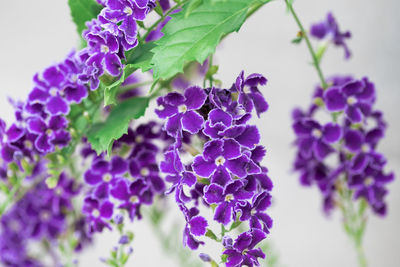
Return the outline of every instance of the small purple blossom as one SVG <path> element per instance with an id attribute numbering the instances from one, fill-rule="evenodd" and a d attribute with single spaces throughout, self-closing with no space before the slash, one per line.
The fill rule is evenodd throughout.
<path id="1" fill-rule="evenodd" d="M 207 96 L 203 89 L 199 87 L 189 87 L 184 91 L 184 95 L 175 92 L 167 94 L 166 96 L 158 98 L 157 103 L 162 108 L 155 110 L 158 116 L 163 119 L 167 119 L 165 126 L 167 133 L 174 137 L 181 134 L 182 130 L 186 131 L 192 134 L 196 134 L 202 129 L 204 122 L 204 118 L 195 111 L 201 108 L 205 101 Z"/>
<path id="2" fill-rule="evenodd" d="M 332 87 L 327 90 L 324 94 L 323 99 L 326 104 L 327 109 L 332 112 L 344 111 L 347 117 L 350 121 L 354 123 L 358 123 L 362 122 L 363 118 L 371 113 L 371 108 L 375 100 L 375 89 L 374 84 L 370 82 L 366 77 L 361 80 L 355 80 L 351 81 L 340 87 Z"/>
<path id="3" fill-rule="evenodd" d="M 318 39 L 327 39 L 332 42 L 337 46 L 342 46 L 345 51 L 345 58 L 348 59 L 351 57 L 351 53 L 345 41 L 347 39 L 351 38 L 351 34 L 349 31 L 341 32 L 335 18 L 332 13 L 328 13 L 325 21 L 320 22 L 312 25 L 310 31 L 312 36 Z"/>
<path id="4" fill-rule="evenodd" d="M 265 258 L 265 255 L 260 248 L 255 248 L 256 245 L 264 239 L 266 238 L 266 234 L 264 232 L 257 229 L 252 229 L 251 231 L 240 234 L 235 241 L 232 248 L 224 251 L 223 254 L 228 256 L 227 259 L 226 266 L 228 267 L 245 266 L 243 265 L 251 266 L 255 266 L 253 265 L 259 266 L 258 258 Z"/>

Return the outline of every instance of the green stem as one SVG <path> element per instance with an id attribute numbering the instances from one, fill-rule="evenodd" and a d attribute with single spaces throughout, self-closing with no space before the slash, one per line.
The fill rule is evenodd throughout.
<path id="1" fill-rule="evenodd" d="M 327 89 L 328 86 L 325 79 L 320 66 L 319 61 L 310 41 L 309 37 L 303 26 L 292 5 L 288 0 L 285 0 L 286 3 L 289 11 L 292 15 L 296 22 L 299 28 L 303 38 L 305 39 L 308 49 L 311 55 L 313 60 L 313 64 L 317 71 L 319 78 L 321 82 L 321 85 L 323 89 Z"/>
<path id="2" fill-rule="evenodd" d="M 339 194 L 340 199 L 338 203 L 341 209 L 343 218 L 343 225 L 347 234 L 354 244 L 357 253 L 359 265 L 361 267 L 367 267 L 367 261 L 365 253 L 363 248 L 362 243 L 366 221 L 365 212 L 367 203 L 363 200 L 358 201 L 360 206 L 358 210 L 356 209 L 352 191 L 347 188 L 345 181 L 343 183 L 339 183 L 337 187 Z"/>
<path id="3" fill-rule="evenodd" d="M 209 69 L 212 68 L 213 64 L 213 54 L 211 54 L 209 58 Z M 210 75 L 209 78 L 210 88 L 214 87 L 213 86 L 213 75 Z"/>
<path id="4" fill-rule="evenodd" d="M 358 259 L 360 267 L 367 267 L 368 265 L 366 257 L 362 244 L 361 243 L 356 245 L 357 255 L 358 253 Z"/>

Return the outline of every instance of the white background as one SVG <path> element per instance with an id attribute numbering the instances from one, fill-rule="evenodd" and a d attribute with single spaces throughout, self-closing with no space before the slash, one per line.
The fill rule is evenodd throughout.
<path id="1" fill-rule="evenodd" d="M 275 183 L 274 195 L 275 203 L 271 213 L 274 219 L 274 226 L 271 237 L 280 255 L 281 262 L 290 267 L 319 267 L 356 266 L 356 258 L 351 244 L 342 230 L 339 213 L 328 219 L 321 212 L 320 193 L 315 189 L 300 188 L 296 175 L 290 173 L 293 150 L 290 146 L 293 137 L 290 126 L 290 111 L 295 105 L 306 106 L 318 77 L 310 64 L 310 57 L 304 43 L 298 46 L 290 44 L 298 29 L 292 18 L 286 13 L 283 1 L 274 1 L 264 7 L 245 23 L 239 34 L 233 34 L 225 40 L 217 52 L 216 59 L 220 66 L 218 76 L 228 87 L 243 68 L 247 73 L 258 72 L 263 74 L 270 80 L 263 92 L 270 104 L 269 112 L 263 115 L 259 124 L 262 129 L 262 143 L 267 146 L 268 156 L 265 162 Z M 321 20 L 329 10 L 333 11 L 343 30 L 351 29 L 353 36 L 349 44 L 354 56 L 349 62 L 343 62 L 343 51 L 339 49 L 330 49 L 322 65 L 325 74 L 349 73 L 359 77 L 367 75 L 375 82 L 378 90 L 378 108 L 383 109 L 390 127 L 379 149 L 389 158 L 388 168 L 400 174 L 400 130 L 399 113 L 400 93 L 398 89 L 400 72 L 400 55 L 399 48 L 400 2 L 395 0 L 334 0 L 297 0 L 294 6 L 305 25 Z M 47 66 L 62 59 L 78 42 L 74 26 L 70 19 L 66 1 L 45 0 L 1 1 L 0 11 L 0 117 L 10 122 L 12 118 L 12 110 L 6 99 L 7 96 L 24 99 L 31 88 L 33 75 Z M 400 183 L 397 179 L 389 188 L 391 192 L 388 197 L 389 215 L 382 219 L 371 216 L 365 238 L 365 248 L 371 267 L 400 267 L 400 235 L 398 231 L 400 224 Z M 142 223 L 135 223 L 135 254 L 129 266 L 149 267 L 162 266 L 177 266 L 161 249 L 148 227 Z M 88 249 L 80 259 L 81 266 L 101 266 L 97 257 L 104 256 L 118 238 L 110 233 L 99 238 L 96 248 Z"/>

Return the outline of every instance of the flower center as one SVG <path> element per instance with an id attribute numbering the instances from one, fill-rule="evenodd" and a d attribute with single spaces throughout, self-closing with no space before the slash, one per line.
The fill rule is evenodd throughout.
<path id="1" fill-rule="evenodd" d="M 78 76 L 76 74 L 72 74 L 74 75 L 71 75 L 70 81 L 74 83 L 78 80 Z"/>
<path id="2" fill-rule="evenodd" d="M 143 142 L 144 140 L 143 136 L 139 135 L 137 137 L 136 135 L 135 142 L 139 144 Z"/>
<path id="3" fill-rule="evenodd" d="M 357 101 L 357 99 L 353 96 L 351 96 L 347 98 L 347 101 L 348 105 L 352 105 L 356 103 Z"/>
<path id="4" fill-rule="evenodd" d="M 106 182 L 110 182 L 112 178 L 110 174 L 108 174 L 108 173 L 103 176 L 103 181 Z"/>
<path id="5" fill-rule="evenodd" d="M 247 247 L 246 249 L 243 250 L 242 255 L 246 255 L 248 251 Z"/>
<path id="6" fill-rule="evenodd" d="M 361 150 L 365 153 L 369 151 L 369 146 L 367 144 L 363 144 L 361 148 Z"/>
<path id="7" fill-rule="evenodd" d="M 54 87 L 53 87 L 49 90 L 49 94 L 52 96 L 56 96 L 58 91 L 58 89 Z"/>
<path id="8" fill-rule="evenodd" d="M 234 196 L 231 194 L 227 194 L 225 197 L 225 201 L 229 202 L 230 201 L 234 199 Z"/>
<path id="9" fill-rule="evenodd" d="M 218 157 L 217 158 L 215 161 L 215 164 L 218 166 L 223 165 L 225 162 L 225 158 L 222 156 L 220 156 Z"/>
<path id="10" fill-rule="evenodd" d="M 251 89 L 250 86 L 245 85 L 243 89 L 243 91 L 246 95 L 247 94 L 251 93 Z"/>
<path id="11" fill-rule="evenodd" d="M 131 196 L 129 199 L 130 202 L 133 203 L 137 203 L 138 201 L 138 197 L 136 196 Z"/>
<path id="12" fill-rule="evenodd" d="M 25 140 L 24 143 L 24 147 L 30 150 L 31 149 L 33 148 L 33 145 L 31 141 L 27 140 Z"/>
<path id="13" fill-rule="evenodd" d="M 185 113 L 188 109 L 186 105 L 182 104 L 183 105 L 178 106 L 178 111 L 181 113 Z"/>
<path id="14" fill-rule="evenodd" d="M 47 211 L 42 211 L 40 215 L 41 220 L 44 221 L 48 221 L 50 218 L 50 213 Z"/>
<path id="15" fill-rule="evenodd" d="M 125 13 L 128 15 L 132 15 L 133 14 L 133 10 L 129 7 L 125 7 L 123 11 Z"/>
<path id="16" fill-rule="evenodd" d="M 109 51 L 109 47 L 105 45 L 101 45 L 100 50 L 102 53 L 108 53 Z"/>
<path id="17" fill-rule="evenodd" d="M 252 209 L 250 213 L 252 217 L 253 216 L 256 214 L 256 211 L 257 213 L 256 209 Z"/>
<path id="18" fill-rule="evenodd" d="M 51 129 L 47 129 L 46 132 L 47 135 L 51 135 L 53 132 L 53 130 Z"/>
<path id="19" fill-rule="evenodd" d="M 95 217 L 99 217 L 100 215 L 100 213 L 98 209 L 94 209 L 92 212 L 92 215 Z"/>
<path id="20" fill-rule="evenodd" d="M 143 176 L 147 176 L 151 173 L 150 172 L 148 168 L 143 168 L 140 170 L 140 174 Z"/>
<path id="21" fill-rule="evenodd" d="M 322 132 L 318 129 L 313 129 L 312 134 L 314 137 L 318 138 L 322 137 Z"/>
<path id="22" fill-rule="evenodd" d="M 20 222 L 16 220 L 12 220 L 9 225 L 10 229 L 14 231 L 15 232 L 17 232 L 21 231 L 21 227 L 22 229 Z"/>
<path id="23" fill-rule="evenodd" d="M 369 186 L 373 184 L 374 182 L 374 181 L 373 177 L 367 177 L 364 181 L 364 185 L 367 186 Z"/>
<path id="24" fill-rule="evenodd" d="M 62 195 L 62 189 L 61 188 L 57 188 L 55 191 L 56 195 Z"/>

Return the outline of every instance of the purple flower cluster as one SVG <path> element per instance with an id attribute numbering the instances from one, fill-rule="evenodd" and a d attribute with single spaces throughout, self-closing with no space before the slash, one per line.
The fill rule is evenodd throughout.
<path id="1" fill-rule="evenodd" d="M 11 125 L 7 130 L 2 129 L 2 136 L 1 153 L 2 158 L 6 163 L 15 162 L 21 166 L 21 160 L 24 160 L 32 164 L 36 161 L 34 156 L 41 156 L 52 152 L 57 148 L 65 147 L 69 142 L 71 138 L 70 134 L 67 130 L 68 125 L 68 121 L 65 116 L 69 113 L 71 104 L 80 103 L 88 94 L 86 87 L 78 78 L 78 74 L 82 69 L 82 64 L 74 53 L 71 53 L 64 62 L 47 68 L 42 74 L 37 74 L 34 78 L 34 87 L 30 93 L 26 102 L 12 102 L 15 109 L 16 122 Z"/>
<path id="2" fill-rule="evenodd" d="M 200 213 L 198 207 L 201 202 L 213 208 L 215 221 L 225 226 L 236 222 L 248 222 L 251 230 L 240 235 L 232 247 L 224 252 L 227 258 L 226 266 L 258 265 L 258 258 L 266 257 L 261 250 L 253 248 L 264 239 L 272 226 L 272 220 L 265 212 L 271 203 L 271 197 L 272 183 L 267 173 L 268 169 L 260 165 L 266 151 L 260 144 L 260 135 L 256 126 L 248 124 L 254 110 L 259 115 L 268 109 L 268 105 L 258 88 L 261 85 L 265 85 L 267 81 L 261 74 L 252 74 L 245 78 L 243 71 L 237 79 L 236 83 L 229 89 L 210 88 L 204 89 L 195 86 L 187 88 L 183 93 L 172 92 L 156 100 L 160 107 L 155 111 L 159 117 L 166 120 L 164 127 L 169 135 L 176 139 L 165 154 L 165 160 L 160 164 L 161 171 L 167 175 L 166 180 L 173 184 L 167 193 L 175 192 L 175 198 L 177 203 L 184 215 L 187 223 L 184 232 L 184 244 L 193 249 L 197 249 L 199 245 L 205 243 L 197 238 L 205 235 L 209 222 Z M 187 152 L 196 157 L 190 157 Z"/>
<path id="3" fill-rule="evenodd" d="M 341 32 L 335 18 L 332 13 L 328 13 L 325 21 L 320 22 L 312 25 L 310 30 L 311 36 L 321 40 L 323 39 L 327 39 L 331 42 L 336 46 L 342 46 L 345 52 L 345 58 L 348 59 L 351 57 L 351 53 L 345 41 L 347 39 L 351 38 L 351 34 L 349 31 Z"/>
<path id="4" fill-rule="evenodd" d="M 5 135 L 7 140 L 2 143 L 1 154 L 5 162 L 19 162 L 24 158 L 32 161 L 34 155 L 41 155 L 53 152 L 56 147 L 62 148 L 68 144 L 71 138 L 70 134 L 67 130 L 68 122 L 64 116 L 69 113 L 71 104 L 80 102 L 88 96 L 87 83 L 93 91 L 99 86 L 99 77 L 104 73 L 104 69 L 113 76 L 119 76 L 122 68 L 121 60 L 124 56 L 124 52 L 134 47 L 137 43 L 136 34 L 136 20 L 143 20 L 147 14 L 155 5 L 153 1 L 111 0 L 101 4 L 106 4 L 99 17 L 88 23 L 88 30 L 84 31 L 84 36 L 87 41 L 88 47 L 77 53 L 71 53 L 64 62 L 50 67 L 34 77 L 34 87 L 30 93 L 26 102 L 13 103 L 16 110 L 16 122 L 10 126 L 7 130 L 3 129 L 1 135 Z"/>
<path id="5" fill-rule="evenodd" d="M 105 6 L 98 18 L 88 23 L 88 28 L 84 33 L 88 46 L 77 53 L 73 52 L 61 63 L 53 65 L 34 77 L 34 86 L 25 102 L 13 102 L 16 117 L 16 121 L 7 130 L 2 122 L 1 127 L 1 156 L 6 163 L 16 162 L 22 170 L 21 161 L 23 160 L 34 165 L 36 155 L 41 156 L 55 151 L 56 148 L 62 148 L 69 144 L 71 137 L 68 129 L 68 120 L 64 117 L 69 114 L 71 104 L 80 103 L 88 96 L 88 85 L 93 90 L 99 87 L 99 78 L 104 72 L 104 68 L 110 75 L 117 76 L 121 73 L 122 65 L 121 61 L 124 57 L 124 52 L 134 47 L 137 43 L 136 34 L 136 20 L 143 20 L 149 11 L 156 6 L 153 0 L 138 1 L 128 0 L 111 0 L 99 2 Z"/>
<path id="6" fill-rule="evenodd" d="M 49 177 L 50 170 L 45 167 L 49 162 L 41 160 L 47 155 L 69 145 L 72 137 L 68 117 L 72 104 L 81 104 L 89 95 L 89 89 L 98 89 L 100 76 L 105 72 L 113 76 L 120 76 L 125 52 L 137 45 L 136 20 L 142 20 L 155 6 L 155 0 L 109 0 L 107 1 L 97 1 L 105 7 L 97 18 L 88 23 L 88 29 L 83 33 L 87 43 L 87 47 L 78 52 L 71 52 L 63 62 L 51 66 L 35 76 L 33 88 L 24 102 L 11 101 L 15 109 L 16 121 L 7 128 L 5 122 L 0 119 L 0 179 L 6 182 L 10 179 L 7 169 L 15 163 L 29 181 L 40 175 L 39 185 L 33 188 L 14 205 L 11 211 L 2 217 L 4 221 L 3 231 L 0 242 L 1 260 L 6 264 L 12 266 L 35 266 L 40 265 L 24 255 L 28 253 L 25 244 L 29 238 L 39 238 L 46 237 L 54 239 L 65 229 L 65 212 L 71 208 L 69 198 L 65 199 L 56 192 L 62 191 L 65 179 L 63 174 L 55 190 L 47 189 L 43 180 Z M 123 159 L 117 155 L 110 163 L 99 157 L 85 179 L 94 186 L 93 194 L 85 200 L 85 211 L 92 210 L 91 215 L 95 215 L 97 210 L 101 213 L 100 219 L 96 218 L 91 230 L 101 228 L 103 221 L 113 209 L 113 203 L 107 201 L 108 197 L 114 196 L 120 202 L 118 207 L 127 210 L 131 218 L 140 216 L 139 208 L 141 203 L 151 204 L 154 194 L 162 192 L 165 186 L 159 175 L 155 158 L 157 147 L 149 142 L 149 134 L 154 124 L 139 127 L 135 133 L 137 135 L 136 142 L 144 142 L 135 146 L 129 158 Z M 29 227 L 24 228 L 27 232 L 18 233 L 7 228 L 15 224 L 7 224 L 7 220 L 16 221 L 12 218 L 20 216 L 21 220 L 29 220 Z M 78 220 L 74 225 L 81 240 L 90 240 L 90 236 L 84 231 L 86 220 Z M 121 179 L 129 171 L 132 176 L 138 178 L 133 183 Z M 58 204 L 60 209 L 49 214 L 46 209 L 55 208 Z M 24 216 L 29 212 L 34 213 L 37 218 Z M 163 1 L 163 8 L 169 6 L 169 1 Z M 47 199 L 42 203 L 37 194 Z M 160 134 L 151 138 L 162 138 Z M 40 217 L 42 208 L 44 216 Z M 126 135 L 123 139 L 130 140 Z M 83 245 L 78 244 L 77 250 Z M 106 180 L 111 177 L 110 183 Z M 33 203 L 28 207 L 29 202 Z"/>
<path id="7" fill-rule="evenodd" d="M 165 190 L 165 185 L 163 179 L 161 178 L 157 162 L 157 156 L 161 152 L 157 144 L 157 140 L 169 144 L 169 139 L 161 129 L 161 126 L 154 122 L 150 122 L 137 126 L 135 130 L 131 129 L 114 144 L 113 149 L 113 155 L 111 160 L 107 160 L 104 155 L 95 156 L 89 169 L 85 172 L 84 177 L 85 182 L 89 185 L 90 189 L 85 198 L 83 210 L 91 225 L 91 232 L 101 232 L 104 227 L 111 229 L 110 223 L 117 209 L 121 212 L 126 212 L 131 220 L 137 219 L 141 219 L 140 207 L 143 205 L 151 205 L 155 195 L 162 195 Z M 85 150 L 85 156 L 89 152 Z"/>
<path id="8" fill-rule="evenodd" d="M 120 76 L 122 69 L 122 60 L 125 59 L 125 52 L 136 46 L 138 42 L 137 37 L 138 30 L 136 21 L 140 21 L 144 20 L 147 14 L 156 6 L 155 1 L 151 0 L 110 0 L 104 3 L 105 6 L 97 18 L 87 23 L 88 29 L 83 32 L 83 36 L 86 41 L 88 46 L 80 52 L 80 57 L 85 64 L 85 68 L 80 76 L 81 80 L 90 84 L 90 88 L 93 90 L 97 89 L 99 85 L 99 77 L 103 75 L 105 70 L 110 75 L 115 77 Z"/>
<path id="9" fill-rule="evenodd" d="M 74 196 L 79 192 L 79 188 L 75 182 L 63 173 L 60 176 L 58 183 L 54 189 L 49 189 L 43 181 L 36 183 L 33 181 L 32 188 L 20 199 L 15 204 L 7 213 L 3 214 L 1 218 L 0 247 L 0 259 L 6 266 L 42 266 L 39 260 L 29 255 L 28 244 L 32 241 L 46 240 L 51 243 L 55 241 L 57 237 L 66 232 L 67 228 L 71 228 L 66 218 L 68 213 L 73 209 L 71 201 Z M 72 230 L 78 234 L 86 229 L 84 224 L 79 227 L 76 225 L 72 226 Z M 86 240 L 82 239 L 77 242 L 75 249 L 80 249 Z"/>
<path id="10" fill-rule="evenodd" d="M 385 199 L 387 193 L 386 184 L 394 180 L 394 173 L 385 173 L 386 158 L 376 150 L 378 143 L 384 136 L 386 128 L 382 113 L 373 107 L 376 97 L 374 84 L 366 78 L 359 80 L 348 77 L 336 77 L 329 80 L 330 87 L 325 91 L 321 88 L 317 88 L 312 106 L 305 112 L 297 108 L 293 113 L 293 128 L 296 135 L 295 143 L 298 149 L 297 155 L 294 165 L 295 170 L 300 173 L 300 180 L 303 185 L 308 185 L 316 184 L 324 195 L 324 208 L 327 213 L 338 204 L 338 192 L 343 186 L 347 186 L 353 193 L 354 199 L 362 198 L 366 200 L 374 212 L 380 215 L 385 215 L 387 210 Z M 321 113 L 328 113 L 330 118 L 334 117 L 334 122 L 330 121 L 325 123 L 320 122 Z"/>

